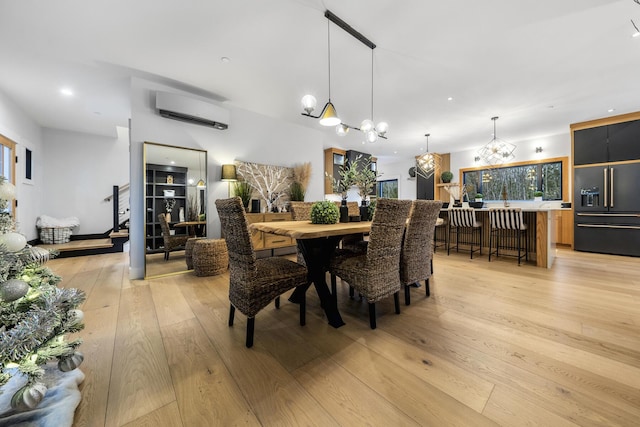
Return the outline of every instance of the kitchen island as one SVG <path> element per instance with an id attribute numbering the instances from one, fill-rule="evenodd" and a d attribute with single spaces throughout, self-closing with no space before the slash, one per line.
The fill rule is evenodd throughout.
<path id="1" fill-rule="evenodd" d="M 558 208 L 532 207 L 519 207 L 522 209 L 524 222 L 528 225 L 527 238 L 528 236 L 528 245 L 527 249 L 530 260 L 535 260 L 536 266 L 544 268 L 551 268 L 553 264 L 556 254 L 556 230 L 558 219 L 555 214 L 560 211 L 569 211 L 572 209 Z M 490 230 L 489 213 L 489 208 L 475 209 L 477 221 L 483 224 L 482 230 L 483 252 L 486 250 L 488 255 L 488 247 Z M 446 221 L 448 217 L 448 209 L 442 209 L 440 215 Z M 444 240 L 443 231 L 446 233 L 446 226 L 441 232 L 437 234 L 437 239 Z M 496 204 L 495 207 L 502 207 L 502 204 Z M 502 252 L 509 253 L 509 251 L 501 251 Z"/>

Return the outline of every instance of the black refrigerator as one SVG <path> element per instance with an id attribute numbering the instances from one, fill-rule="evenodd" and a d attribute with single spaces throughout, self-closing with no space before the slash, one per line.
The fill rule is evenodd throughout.
<path id="1" fill-rule="evenodd" d="M 574 250 L 621 255 L 640 256 L 640 159 L 640 121 L 623 122 L 574 132 Z"/>

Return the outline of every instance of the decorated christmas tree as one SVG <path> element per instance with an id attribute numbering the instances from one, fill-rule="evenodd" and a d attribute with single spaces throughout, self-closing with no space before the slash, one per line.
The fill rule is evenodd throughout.
<path id="1" fill-rule="evenodd" d="M 66 341 L 65 335 L 83 329 L 83 312 L 77 308 L 86 298 L 81 290 L 59 288 L 60 277 L 43 265 L 50 258 L 47 251 L 27 245 L 25 237 L 15 231 L 15 223 L 8 209 L 10 203 L 15 197 L 15 187 L 0 176 L 0 394 L 4 385 L 13 377 L 19 375 L 26 379 L 26 384 L 12 396 L 11 406 L 16 412 L 36 408 L 46 394 L 47 388 L 41 380 L 44 374 L 44 365 L 52 359 L 58 359 L 58 368 L 66 373 L 82 364 L 83 356 L 78 350 L 81 340 Z"/>

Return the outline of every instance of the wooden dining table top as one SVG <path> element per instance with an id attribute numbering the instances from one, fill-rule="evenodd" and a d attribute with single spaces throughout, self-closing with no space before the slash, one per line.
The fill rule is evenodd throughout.
<path id="1" fill-rule="evenodd" d="M 248 228 L 274 234 L 288 236 L 295 239 L 310 239 L 334 236 L 340 236 L 349 234 L 366 233 L 371 230 L 371 221 L 354 222 L 330 224 L 313 224 L 309 221 L 277 221 L 273 222 L 258 222 L 250 224 Z"/>

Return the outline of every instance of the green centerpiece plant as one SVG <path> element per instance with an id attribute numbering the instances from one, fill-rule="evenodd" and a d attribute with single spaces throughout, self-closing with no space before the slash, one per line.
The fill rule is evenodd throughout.
<path id="1" fill-rule="evenodd" d="M 334 224 L 338 222 L 339 216 L 339 212 L 338 208 L 334 202 L 330 201 L 320 201 L 313 204 L 311 210 L 311 222 L 314 224 Z"/>

